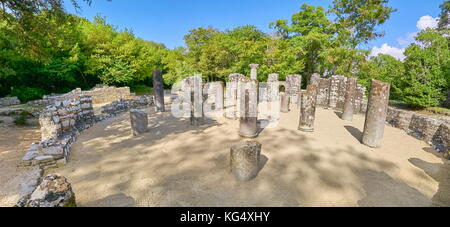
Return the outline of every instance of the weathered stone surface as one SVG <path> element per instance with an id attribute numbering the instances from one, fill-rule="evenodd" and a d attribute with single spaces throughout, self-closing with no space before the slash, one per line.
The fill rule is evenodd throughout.
<path id="1" fill-rule="evenodd" d="M 313 132 L 314 130 L 315 117 L 316 109 L 316 105 L 318 86 L 316 85 L 308 85 L 307 89 L 306 91 L 302 93 L 300 115 L 300 120 L 298 129 L 305 132 Z"/>
<path id="2" fill-rule="evenodd" d="M 286 75 L 287 90 L 286 92 L 290 99 L 290 102 L 293 104 L 299 104 L 300 94 L 299 96 L 301 89 L 301 75 L 288 75 L 287 77 Z"/>
<path id="3" fill-rule="evenodd" d="M 366 114 L 362 143 L 370 147 L 381 147 L 382 143 L 387 116 L 387 112 L 390 90 L 390 84 L 386 83 L 376 80 L 372 79 L 367 113 Z"/>
<path id="4" fill-rule="evenodd" d="M 21 104 L 20 100 L 16 97 L 3 97 L 5 98 L 0 98 L 0 106 L 8 106 L 17 105 Z"/>
<path id="5" fill-rule="evenodd" d="M 155 99 L 155 103 L 157 111 L 165 112 L 164 93 L 164 86 L 163 81 L 162 74 L 160 70 L 154 70 L 153 73 L 153 90 Z"/>
<path id="6" fill-rule="evenodd" d="M 138 110 L 131 110 L 130 113 L 131 126 L 132 134 L 135 136 L 142 134 L 147 132 L 148 124 L 148 115 L 146 112 Z"/>
<path id="7" fill-rule="evenodd" d="M 318 95 L 317 100 L 317 104 L 326 107 L 328 107 L 329 103 L 329 99 L 330 91 L 329 93 L 330 88 L 330 84 L 331 80 L 326 78 L 320 78 L 319 80 Z"/>
<path id="8" fill-rule="evenodd" d="M 203 109 L 206 117 L 213 118 L 219 118 L 224 116 L 224 86 L 223 82 L 208 82 L 210 83 L 206 83 L 203 87 L 204 97 Z"/>
<path id="9" fill-rule="evenodd" d="M 281 106 L 280 111 L 284 113 L 288 113 L 290 110 L 290 98 L 286 93 L 282 92 L 280 93 L 281 101 Z"/>
<path id="10" fill-rule="evenodd" d="M 398 128 L 405 130 L 408 130 L 410 126 L 411 121 L 414 114 L 413 112 L 398 109 L 389 107 L 388 109 L 387 118 L 387 123 L 392 126 Z"/>
<path id="11" fill-rule="evenodd" d="M 239 117 L 240 115 L 240 125 L 239 132 L 240 136 L 247 138 L 253 138 L 257 136 L 259 131 L 257 122 L 258 112 L 258 81 L 245 78 L 240 80 L 239 86 L 239 92 L 240 112 Z"/>
<path id="12" fill-rule="evenodd" d="M 255 141 L 247 141 L 240 144 L 231 147 L 230 152 L 230 161 L 231 171 L 235 178 L 241 181 L 247 181 L 252 179 L 256 177 L 259 171 L 259 167 L 261 151 L 262 145 Z"/>
<path id="13" fill-rule="evenodd" d="M 355 109 L 355 104 L 354 106 L 356 95 L 357 83 L 357 79 L 350 76 L 347 80 L 347 85 L 345 98 L 343 114 L 342 115 L 342 119 L 348 121 L 352 121 Z"/>
<path id="14" fill-rule="evenodd" d="M 51 174 L 44 177 L 42 181 L 39 185 L 33 192 L 31 195 L 24 197 L 18 202 L 17 206 L 20 207 L 76 207 L 75 195 L 72 190 L 71 184 L 64 177 L 53 174 Z"/>
<path id="15" fill-rule="evenodd" d="M 310 81 L 310 85 L 318 86 L 320 81 L 320 74 L 316 73 L 315 73 L 311 76 Z"/>
<path id="16" fill-rule="evenodd" d="M 257 64 L 250 64 L 249 67 L 251 68 L 250 77 L 253 80 L 258 80 L 257 73 L 257 72 L 259 65 Z"/>
<path id="17" fill-rule="evenodd" d="M 339 76 L 332 76 L 330 79 L 329 98 L 329 103 L 328 107 L 332 109 L 335 109 L 337 106 L 339 91 L 339 85 L 340 79 L 339 81 Z"/>

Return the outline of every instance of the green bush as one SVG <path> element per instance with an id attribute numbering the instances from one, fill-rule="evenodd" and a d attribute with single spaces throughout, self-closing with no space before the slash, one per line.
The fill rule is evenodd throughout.
<path id="1" fill-rule="evenodd" d="M 150 94 L 154 91 L 153 90 L 151 87 L 144 85 L 133 85 L 135 86 L 131 86 L 131 88 L 130 88 L 132 92 L 136 93 L 136 95 Z"/>
<path id="2" fill-rule="evenodd" d="M 19 87 L 17 88 L 13 88 L 11 93 L 10 96 L 15 96 L 19 98 L 23 103 L 26 102 L 33 100 L 41 99 L 45 93 L 43 89 L 37 88 L 23 87 Z"/>
<path id="3" fill-rule="evenodd" d="M 23 113 L 19 115 L 14 118 L 14 124 L 18 126 L 23 126 L 27 125 L 28 114 L 27 116 L 27 114 L 23 114 Z"/>

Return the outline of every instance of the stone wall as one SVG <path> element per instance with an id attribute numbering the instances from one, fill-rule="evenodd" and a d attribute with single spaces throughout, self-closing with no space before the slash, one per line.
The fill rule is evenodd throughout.
<path id="1" fill-rule="evenodd" d="M 20 100 L 16 97 L 3 97 L 5 98 L 0 98 L 0 107 L 3 106 L 8 106 L 17 105 L 21 104 Z"/>
<path id="2" fill-rule="evenodd" d="M 436 119 L 431 117 L 404 110 L 401 110 L 390 107 L 388 110 L 387 119 L 387 123 L 392 126 L 404 130 L 410 135 L 418 139 L 428 142 L 433 148 L 442 153 L 448 154 L 449 150 L 450 142 L 450 122 L 448 121 Z"/>
<path id="3" fill-rule="evenodd" d="M 144 108 L 150 106 L 154 106 L 154 97 L 152 96 L 140 96 L 135 98 L 127 99 L 120 99 L 101 107 L 101 115 L 96 116 L 96 120 L 99 121 L 133 109 L 137 109 Z"/>
<path id="4" fill-rule="evenodd" d="M 42 98 L 44 99 L 31 101 L 26 104 L 29 106 L 36 106 L 45 107 L 52 104 L 57 101 L 61 101 L 75 98 L 81 95 L 89 96 L 92 97 L 92 102 L 94 105 L 97 104 L 109 103 L 117 100 L 123 98 L 131 98 L 130 87 L 119 87 L 121 88 L 106 86 L 98 86 L 88 91 L 83 91 L 79 88 L 75 89 L 69 93 L 58 95 L 47 95 Z"/>
<path id="5" fill-rule="evenodd" d="M 341 76 L 333 76 L 330 78 L 320 78 L 318 82 L 319 82 L 319 87 L 317 99 L 317 104 L 320 106 L 326 107 L 334 109 L 343 109 L 345 98 L 346 89 L 347 77 Z M 357 92 L 355 102 L 355 113 L 365 113 L 367 108 L 366 95 L 366 89 L 364 86 L 357 84 Z"/>
<path id="6" fill-rule="evenodd" d="M 92 105 L 92 99 L 90 96 L 83 95 L 71 96 L 71 99 L 60 101 L 55 101 L 52 105 L 48 105 L 40 115 L 39 120 L 41 127 L 41 142 L 32 144 L 23 159 L 23 165 L 37 165 L 44 168 L 53 167 L 60 164 L 65 164 L 72 145 L 75 141 L 80 132 L 90 127 L 95 123 L 93 106 Z"/>
<path id="7" fill-rule="evenodd" d="M 121 88 L 106 86 L 100 86 L 102 87 L 97 87 L 89 91 L 83 91 L 83 94 L 91 96 L 93 99 L 93 105 L 97 104 L 110 103 L 119 99 L 124 99 L 129 98 L 131 97 L 130 88 L 128 87 L 119 87 Z"/>

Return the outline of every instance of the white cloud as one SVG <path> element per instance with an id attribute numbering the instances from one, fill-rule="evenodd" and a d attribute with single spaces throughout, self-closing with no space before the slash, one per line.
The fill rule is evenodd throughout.
<path id="1" fill-rule="evenodd" d="M 420 30 L 424 30 L 428 28 L 438 28 L 439 18 L 435 18 L 431 16 L 427 15 L 426 16 L 422 16 L 417 23 L 417 28 Z"/>
<path id="2" fill-rule="evenodd" d="M 398 44 L 403 47 L 409 46 L 410 44 L 415 42 L 415 37 L 416 37 L 418 33 L 416 32 L 411 32 L 413 33 L 408 33 L 404 36 L 398 38 L 397 41 Z"/>
<path id="3" fill-rule="evenodd" d="M 390 55 L 402 61 L 406 58 L 405 57 L 404 53 L 405 49 L 402 49 L 390 46 L 386 43 L 380 47 L 374 46 L 372 49 L 370 56 L 376 56 L 379 54 L 385 54 Z"/>

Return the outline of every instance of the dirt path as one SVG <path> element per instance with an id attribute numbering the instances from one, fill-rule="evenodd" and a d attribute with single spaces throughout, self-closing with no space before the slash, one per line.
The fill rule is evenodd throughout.
<path id="1" fill-rule="evenodd" d="M 357 116 L 353 124 L 340 120 L 335 112 L 318 108 L 316 133 L 304 133 L 297 130 L 298 110 L 282 115 L 279 128 L 264 130 L 257 140 L 263 144 L 261 170 L 257 178 L 249 182 L 236 182 L 229 172 L 229 147 L 243 140 L 237 134 L 238 122 L 228 120 L 212 121 L 199 128 L 190 126 L 188 121 L 172 118 L 169 113 L 159 114 L 148 108 L 151 124 L 156 124 L 147 134 L 137 137 L 130 137 L 129 117 L 126 113 L 98 124 L 83 134 L 75 144 L 67 166 L 52 171 L 66 176 L 72 184 L 80 206 L 450 206 L 449 165 L 433 154 L 425 151 L 429 148 L 426 143 L 412 138 L 399 129 L 386 127 L 384 146 L 380 149 L 371 149 L 359 143 L 364 122 L 364 116 Z"/>
<path id="2" fill-rule="evenodd" d="M 13 127 L 11 126 L 0 128 L 0 207 L 5 206 L 14 206 L 20 197 L 26 193 L 28 189 L 23 187 L 22 182 L 26 182 L 31 177 L 30 174 L 35 174 L 37 168 L 27 167 L 17 167 L 29 146 L 34 142 L 40 141 L 40 134 L 39 127 L 34 122 L 34 126 L 22 127 Z"/>

